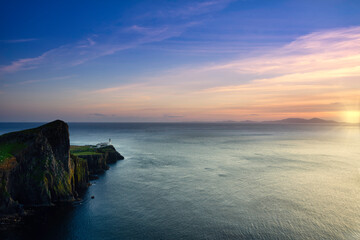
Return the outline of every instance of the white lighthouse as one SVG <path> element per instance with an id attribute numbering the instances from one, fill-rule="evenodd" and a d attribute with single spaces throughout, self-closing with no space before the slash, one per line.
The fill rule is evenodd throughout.
<path id="1" fill-rule="evenodd" d="M 96 147 L 99 148 L 105 147 L 108 146 L 112 146 L 111 140 L 110 137 L 108 142 L 105 142 L 96 144 Z"/>

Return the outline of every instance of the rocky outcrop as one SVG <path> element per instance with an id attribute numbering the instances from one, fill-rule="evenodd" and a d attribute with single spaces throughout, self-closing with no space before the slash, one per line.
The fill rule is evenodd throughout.
<path id="1" fill-rule="evenodd" d="M 11 170 L 11 169 L 17 165 L 16 160 L 14 157 L 9 158 L 6 163 L 0 165 L 0 212 L 6 213 L 19 212 L 20 208 L 20 207 L 17 202 L 14 201 L 11 197 L 7 189 L 7 185 Z"/>
<path id="2" fill-rule="evenodd" d="M 1 148 L 12 158 L 3 159 L 0 169 L 0 173 L 3 191 L 0 202 L 10 203 L 12 205 L 1 205 L 0 209 L 4 212 L 11 212 L 17 209 L 12 206 L 21 204 L 28 205 L 50 205 L 56 202 L 74 200 L 77 196 L 74 185 L 74 163 L 71 161 L 69 153 L 69 134 L 67 124 L 61 121 L 55 121 L 38 128 L 17 132 L 7 134 L 0 136 L 0 146 L 8 146 Z"/>
<path id="3" fill-rule="evenodd" d="M 119 160 L 123 160 L 124 158 L 121 154 L 117 152 L 115 148 L 111 145 L 107 146 L 98 148 L 95 146 L 88 146 L 91 151 L 90 153 L 88 149 L 85 155 L 80 152 L 76 153 L 78 158 L 84 159 L 87 161 L 90 174 L 96 174 L 101 173 L 108 169 L 109 169 L 108 163 L 109 164 L 114 163 Z M 75 147 L 77 146 L 73 146 L 71 147 Z"/>
<path id="4" fill-rule="evenodd" d="M 118 152 L 117 152 L 115 148 L 111 145 L 108 146 L 100 148 L 97 149 L 98 152 L 103 154 L 105 159 L 107 163 L 114 163 L 119 160 L 123 160 L 125 158 Z"/>
<path id="5" fill-rule="evenodd" d="M 20 211 L 22 205 L 29 206 L 39 205 L 46 206 L 52 205 L 61 202 L 66 202 L 73 201 L 78 198 L 78 193 L 88 187 L 89 183 L 89 169 L 94 172 L 107 166 L 106 162 L 111 162 L 123 158 L 114 148 L 110 151 L 100 149 L 95 158 L 84 157 L 70 154 L 70 149 L 68 125 L 64 121 L 58 120 L 34 129 L 10 133 L 0 136 L 0 213 L 14 213 Z"/>

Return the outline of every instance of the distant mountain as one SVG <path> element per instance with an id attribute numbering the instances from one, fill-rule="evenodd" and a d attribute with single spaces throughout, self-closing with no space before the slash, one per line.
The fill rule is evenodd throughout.
<path id="1" fill-rule="evenodd" d="M 222 121 L 217 121 L 217 123 L 255 123 L 253 124 L 260 123 L 275 123 L 294 124 L 339 124 L 344 122 L 339 122 L 331 120 L 326 120 L 318 118 L 305 119 L 301 118 L 285 118 L 287 119 L 268 121 L 251 121 L 253 120 L 235 121 L 230 120 Z"/>
<path id="2" fill-rule="evenodd" d="M 272 121 L 265 121 L 262 123 L 287 123 L 291 124 L 302 123 L 309 123 L 326 124 L 333 123 L 331 124 L 338 123 L 338 122 L 330 120 L 326 120 L 318 118 L 307 119 L 299 118 L 289 118 L 280 120 Z"/>
<path id="3" fill-rule="evenodd" d="M 248 120 L 244 120 L 246 121 L 242 121 L 239 123 L 258 123 L 256 121 Z"/>

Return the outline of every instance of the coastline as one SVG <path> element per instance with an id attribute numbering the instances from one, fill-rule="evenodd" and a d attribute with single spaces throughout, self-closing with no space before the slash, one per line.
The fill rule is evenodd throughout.
<path id="1" fill-rule="evenodd" d="M 89 180 L 97 178 L 97 174 L 105 172 L 109 168 L 108 164 L 125 159 L 111 144 L 99 147 L 89 145 L 85 146 L 70 146 L 68 125 L 61 120 L 57 120 L 36 128 L 20 131 L 7 133 L 0 136 L 0 186 L 1 190 L 0 199 L 0 222 L 1 228 L 22 224 L 25 218 L 36 215 L 37 209 L 42 209 L 71 204 L 81 201 L 81 198 L 86 190 L 91 185 Z M 86 147 L 93 150 L 80 152 L 75 150 Z"/>

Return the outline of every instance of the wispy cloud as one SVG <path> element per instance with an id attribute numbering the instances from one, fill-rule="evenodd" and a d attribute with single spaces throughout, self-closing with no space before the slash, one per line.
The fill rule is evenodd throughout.
<path id="1" fill-rule="evenodd" d="M 164 118 L 182 118 L 185 116 L 179 115 L 164 115 Z"/>
<path id="2" fill-rule="evenodd" d="M 267 52 L 266 54 L 257 56 L 253 58 L 243 59 L 213 66 L 212 69 L 226 69 L 236 71 L 240 73 L 275 74 L 294 73 L 299 73 L 317 70 L 318 71 L 323 69 L 327 70 L 332 69 L 337 69 L 341 68 L 341 64 L 347 68 L 351 66 L 357 66 L 360 55 L 360 48 L 358 48 L 360 41 L 359 32 L 360 34 L 360 27 L 352 27 L 325 31 L 321 31 L 309 34 L 298 38 L 294 41 L 282 47 Z"/>
<path id="3" fill-rule="evenodd" d="M 32 69 L 37 68 L 40 63 L 42 63 L 46 56 L 48 56 L 49 52 L 45 52 L 45 53 L 37 57 L 31 58 L 26 58 L 17 60 L 12 62 L 10 65 L 0 66 L 0 74 L 2 73 L 11 72 L 15 72 L 21 70 L 28 70 Z"/>
<path id="4" fill-rule="evenodd" d="M 110 108 L 115 109 L 121 100 L 127 112 L 134 112 L 149 108 L 153 109 L 150 113 L 162 116 L 184 116 L 184 119 L 236 119 L 246 116 L 252 116 L 259 119 L 267 119 L 291 116 L 339 118 L 339 114 L 346 109 L 350 109 L 358 102 L 360 94 L 360 84 L 358 80 L 360 76 L 360 27 L 321 31 L 303 36 L 282 47 L 273 49 L 251 58 L 245 58 L 229 62 L 189 68 L 175 69 L 161 75 L 143 78 L 143 82 L 136 85 L 126 85 L 97 90 L 98 98 L 106 101 L 110 99 L 115 100 Z"/>
<path id="5" fill-rule="evenodd" d="M 5 87 L 16 86 L 25 85 L 29 85 L 41 83 L 57 81 L 69 79 L 76 77 L 78 75 L 64 75 L 66 76 L 61 76 L 45 78 L 32 79 L 20 81 L 11 81 L 10 83 L 4 84 L 2 85 Z"/>
<path id="6" fill-rule="evenodd" d="M 28 80 L 15 83 L 18 85 L 24 85 L 36 83 L 45 82 L 61 80 L 69 79 L 74 77 L 77 75 L 66 75 L 68 76 L 51 77 L 52 78 L 40 79 L 36 79 Z"/>
<path id="7" fill-rule="evenodd" d="M 114 114 L 108 115 L 110 114 L 95 113 L 90 113 L 89 116 L 93 116 L 102 118 L 107 117 L 116 117 L 116 115 Z"/>
<path id="8" fill-rule="evenodd" d="M 96 113 L 92 113 L 88 115 L 98 117 L 103 117 L 108 116 L 106 114 Z"/>
<path id="9" fill-rule="evenodd" d="M 32 69 L 45 66 L 49 67 L 67 67 L 76 66 L 97 58 L 114 54 L 127 49 L 135 48 L 144 44 L 158 42 L 181 35 L 188 28 L 199 23 L 186 20 L 175 23 L 161 23 L 149 26 L 142 24 L 134 24 L 127 27 L 117 27 L 115 26 L 109 27 L 107 33 L 100 33 L 92 34 L 77 42 L 70 44 L 63 45 L 45 52 L 37 57 L 19 59 L 7 65 L 0 66 L 0 74 Z M 179 6 L 170 10 L 172 17 L 178 17 L 186 15 L 199 15 L 213 11 L 217 11 L 223 8 L 232 1 L 222 0 L 224 1 L 212 1 L 198 2 L 183 6 Z M 14 42 L 22 42 L 36 39 L 19 39 L 10 41 Z"/>
<path id="10" fill-rule="evenodd" d="M 33 38 L 23 38 L 25 39 L 20 39 L 4 40 L 0 40 L 0 42 L 9 43 L 18 43 L 29 42 L 36 41 L 39 39 Z"/>
<path id="11" fill-rule="evenodd" d="M 141 84 L 132 84 L 124 85 L 116 87 L 104 88 L 92 91 L 90 91 L 90 94 L 102 93 L 106 93 L 117 92 L 123 90 L 137 88 L 139 88 L 145 84 L 143 83 L 139 83 Z"/>
<path id="12" fill-rule="evenodd" d="M 183 30 L 183 26 L 178 27 L 174 26 L 170 28 L 147 28 L 147 31 L 142 31 L 142 34 L 138 36 L 134 36 L 131 40 L 126 41 L 121 39 L 123 35 L 128 29 L 119 29 L 107 35 L 95 35 L 73 44 L 64 45 L 48 51 L 37 57 L 20 59 L 12 62 L 11 64 L 0 67 L 0 73 L 15 72 L 23 70 L 27 70 L 37 68 L 43 66 L 47 66 L 66 67 L 79 65 L 90 60 L 113 54 L 126 49 L 134 48 L 140 45 L 147 43 L 160 41 L 179 35 Z"/>

